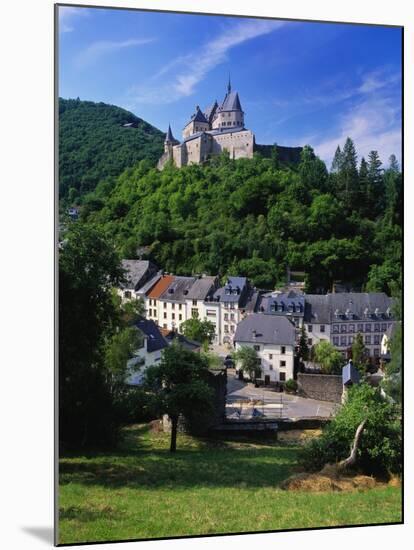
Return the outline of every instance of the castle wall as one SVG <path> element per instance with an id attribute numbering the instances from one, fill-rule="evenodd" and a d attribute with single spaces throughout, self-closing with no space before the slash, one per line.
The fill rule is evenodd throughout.
<path id="1" fill-rule="evenodd" d="M 213 136 L 213 141 L 212 154 L 220 154 L 223 150 L 227 150 L 229 152 L 230 158 L 238 159 L 239 158 L 253 158 L 253 152 L 254 138 L 253 133 L 249 130 L 232 133 L 228 133 L 221 135 L 217 135 Z"/>

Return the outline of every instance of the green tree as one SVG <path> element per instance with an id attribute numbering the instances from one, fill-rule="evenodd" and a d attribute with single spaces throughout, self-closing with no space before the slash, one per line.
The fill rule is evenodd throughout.
<path id="1" fill-rule="evenodd" d="M 181 325 L 181 331 L 188 339 L 194 340 L 203 344 L 207 346 L 211 343 L 215 335 L 215 326 L 211 321 L 207 320 L 200 320 L 197 316 L 186 320 Z"/>
<path id="2" fill-rule="evenodd" d="M 302 325 L 300 333 L 298 356 L 301 361 L 307 361 L 309 358 L 309 349 L 307 336 L 306 331 L 304 325 Z"/>
<path id="3" fill-rule="evenodd" d="M 104 445 L 113 441 L 116 434 L 117 425 L 110 386 L 108 385 L 104 359 L 106 342 L 115 331 L 119 321 L 119 313 L 114 305 L 112 297 L 112 288 L 120 283 L 122 274 L 119 260 L 113 248 L 97 230 L 89 228 L 78 222 L 67 229 L 59 256 L 59 433 L 61 443 L 67 446 L 80 447 L 90 445 Z"/>
<path id="4" fill-rule="evenodd" d="M 342 164 L 342 154 L 340 146 L 338 145 L 335 151 L 331 166 L 331 171 L 332 173 L 336 173 L 340 171 Z"/>
<path id="5" fill-rule="evenodd" d="M 344 362 L 343 358 L 340 352 L 336 350 L 330 342 L 326 341 L 322 341 L 314 346 L 313 350 L 313 354 L 315 362 L 321 366 L 323 373 L 331 374 L 335 374 L 340 373 L 340 370 Z"/>
<path id="6" fill-rule="evenodd" d="M 372 217 L 375 218 L 382 212 L 384 208 L 385 196 L 383 182 L 383 171 L 381 168 L 382 164 L 377 151 L 373 150 L 368 154 L 368 170 L 367 177 L 368 183 L 366 193 L 366 201 Z"/>
<path id="7" fill-rule="evenodd" d="M 178 421 L 181 414 L 185 418 L 190 418 L 195 413 L 209 413 L 213 407 L 213 393 L 208 383 L 208 361 L 206 357 L 188 350 L 177 344 L 173 344 L 163 350 L 161 362 L 157 365 L 148 367 L 145 373 L 145 386 L 152 391 L 158 402 L 158 407 L 161 412 L 168 415 L 171 421 L 171 433 L 170 452 L 175 452 L 176 448 Z"/>
<path id="8" fill-rule="evenodd" d="M 369 475 L 382 475 L 392 473 L 400 473 L 402 464 L 401 459 L 402 444 L 401 433 L 401 425 L 398 408 L 382 397 L 378 388 L 374 388 L 364 383 L 349 388 L 347 399 L 330 423 L 324 429 L 321 437 L 313 440 L 305 447 L 302 456 L 302 462 L 307 470 L 319 470 L 326 464 L 334 464 L 348 456 L 351 444 L 354 439 L 357 427 L 365 420 L 365 426 L 357 453 L 356 468 Z"/>
<path id="9" fill-rule="evenodd" d="M 235 362 L 239 363 L 239 368 L 241 372 L 248 375 L 250 379 L 254 382 L 257 378 L 261 376 L 262 370 L 258 356 L 256 351 L 254 348 L 247 346 L 242 346 L 235 351 L 232 355 Z"/>
<path id="10" fill-rule="evenodd" d="M 124 390 L 126 378 L 129 373 L 127 369 L 127 363 L 133 356 L 135 351 L 139 348 L 142 343 L 142 337 L 137 329 L 133 326 L 129 326 L 118 331 L 109 338 L 105 346 L 105 352 L 104 363 L 107 375 L 108 384 L 112 395 L 118 394 Z"/>
<path id="11" fill-rule="evenodd" d="M 357 165 L 357 153 L 353 142 L 351 138 L 347 137 L 342 151 L 340 168 L 337 175 L 338 187 L 339 196 L 343 201 L 348 210 L 353 210 L 358 203 L 359 199 L 358 193 L 359 191 L 359 185 Z"/>
<path id="12" fill-rule="evenodd" d="M 395 330 L 388 347 L 391 358 L 390 362 L 385 364 L 384 371 L 385 369 L 385 377 L 381 384 L 384 390 L 396 403 L 401 404 L 402 398 L 402 373 L 403 369 L 402 350 L 402 326 L 399 321 L 395 328 Z"/>
<path id="13" fill-rule="evenodd" d="M 367 349 L 366 348 L 363 341 L 363 337 L 361 333 L 358 333 L 355 338 L 351 348 L 352 352 L 352 360 L 355 367 L 363 374 L 365 374 L 368 363 Z"/>

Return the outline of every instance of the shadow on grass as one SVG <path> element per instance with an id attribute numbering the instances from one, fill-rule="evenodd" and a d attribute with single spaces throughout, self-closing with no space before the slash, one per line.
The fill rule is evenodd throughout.
<path id="1" fill-rule="evenodd" d="M 145 488 L 150 490 L 157 487 L 171 488 L 212 487 L 276 487 L 297 468 L 298 452 L 296 448 L 279 446 L 275 441 L 239 437 L 225 440 L 215 440 L 197 439 L 181 436 L 178 441 L 178 449 L 176 453 L 170 453 L 168 449 L 168 436 L 164 434 L 150 434 L 146 425 L 127 429 L 120 449 L 110 453 L 88 453 L 81 456 L 72 455 L 63 457 L 60 462 L 60 484 L 77 483 L 90 486 Z"/>

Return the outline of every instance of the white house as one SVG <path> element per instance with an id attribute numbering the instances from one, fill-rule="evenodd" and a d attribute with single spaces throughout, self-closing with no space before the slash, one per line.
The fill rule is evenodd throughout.
<path id="1" fill-rule="evenodd" d="M 169 345 L 154 322 L 146 319 L 140 319 L 134 324 L 143 336 L 143 342 L 141 347 L 134 352 L 134 357 L 128 361 L 127 365 L 130 373 L 126 381 L 127 385 L 137 385 L 141 384 L 146 368 L 150 366 L 158 363 L 161 359 L 163 349 Z"/>
<path id="2" fill-rule="evenodd" d="M 295 327 L 293 322 L 286 317 L 260 314 L 251 314 L 239 322 L 235 335 L 234 340 L 236 351 L 244 346 L 251 347 L 257 352 L 258 358 L 262 370 L 261 379 L 263 379 L 265 384 L 277 382 L 283 382 L 293 378 L 294 374 Z"/>

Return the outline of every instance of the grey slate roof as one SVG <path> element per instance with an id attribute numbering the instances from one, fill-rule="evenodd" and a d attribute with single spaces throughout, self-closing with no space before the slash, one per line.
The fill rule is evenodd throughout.
<path id="1" fill-rule="evenodd" d="M 207 120 L 211 123 L 212 119 L 216 110 L 218 106 L 217 99 L 214 103 L 205 109 L 204 114 Z"/>
<path id="2" fill-rule="evenodd" d="M 269 344 L 286 345 L 295 346 L 295 327 L 291 321 L 285 317 L 264 315 L 259 313 L 249 315 L 244 319 L 238 323 L 234 339 L 235 342 L 258 343 Z"/>
<path id="3" fill-rule="evenodd" d="M 202 131 L 192 134 L 183 140 L 183 143 L 190 141 L 199 137 L 203 135 L 204 134 L 208 136 L 212 136 L 231 133 L 236 133 L 247 130 L 244 128 L 236 127 L 233 127 L 229 128 L 222 128 L 211 130 Z"/>
<path id="4" fill-rule="evenodd" d="M 136 327 L 143 332 L 143 333 L 147 338 L 147 351 L 152 352 L 160 350 L 165 348 L 168 344 L 162 335 L 159 329 L 154 321 L 141 318 L 135 324 Z"/>
<path id="5" fill-rule="evenodd" d="M 232 302 L 237 303 L 241 306 L 245 304 L 247 285 L 247 277 L 229 277 L 225 285 L 217 290 L 214 294 L 214 301 L 225 302 Z"/>
<path id="6" fill-rule="evenodd" d="M 278 294 L 269 293 L 262 296 L 259 306 L 259 311 L 266 314 L 279 315 L 286 315 L 293 314 L 298 317 L 304 316 L 305 308 L 305 298 L 303 294 L 299 294 L 291 290 L 292 291 Z"/>
<path id="7" fill-rule="evenodd" d="M 305 300 L 306 304 L 305 311 L 305 322 L 328 323 L 360 320 L 367 321 L 372 321 L 393 318 L 391 310 L 394 303 L 393 299 L 389 297 L 384 293 L 338 293 L 323 295 L 315 295 L 305 294 Z"/>
<path id="8" fill-rule="evenodd" d="M 178 343 L 185 348 L 192 351 L 198 351 L 201 347 L 200 343 L 189 339 L 182 335 L 174 331 L 170 331 L 165 337 L 165 339 L 168 343 L 170 345 L 174 343 Z"/>
<path id="9" fill-rule="evenodd" d="M 125 276 L 127 282 L 122 285 L 122 288 L 136 289 L 147 280 L 146 278 L 151 275 L 151 272 L 155 272 L 156 268 L 154 264 L 147 260 L 132 260 L 124 259 L 121 263 L 122 268 L 126 271 Z"/>
<path id="10" fill-rule="evenodd" d="M 360 377 L 358 369 L 353 365 L 351 361 L 350 360 L 342 369 L 342 381 L 343 385 L 349 386 L 350 385 L 359 383 L 360 379 Z"/>
<path id="11" fill-rule="evenodd" d="M 213 276 L 202 276 L 204 277 L 197 278 L 189 290 L 187 297 L 187 299 L 198 300 L 205 300 L 207 296 L 211 295 L 214 291 L 217 277 Z"/>
<path id="12" fill-rule="evenodd" d="M 226 94 L 222 104 L 219 109 L 221 111 L 242 111 L 242 109 L 238 93 L 233 91 L 231 91 Z"/>
<path id="13" fill-rule="evenodd" d="M 197 278 L 191 277 L 176 276 L 173 281 L 164 292 L 160 295 L 159 300 L 165 300 L 177 302 L 178 301 L 185 301 L 188 297 L 188 293 L 191 287 Z"/>

